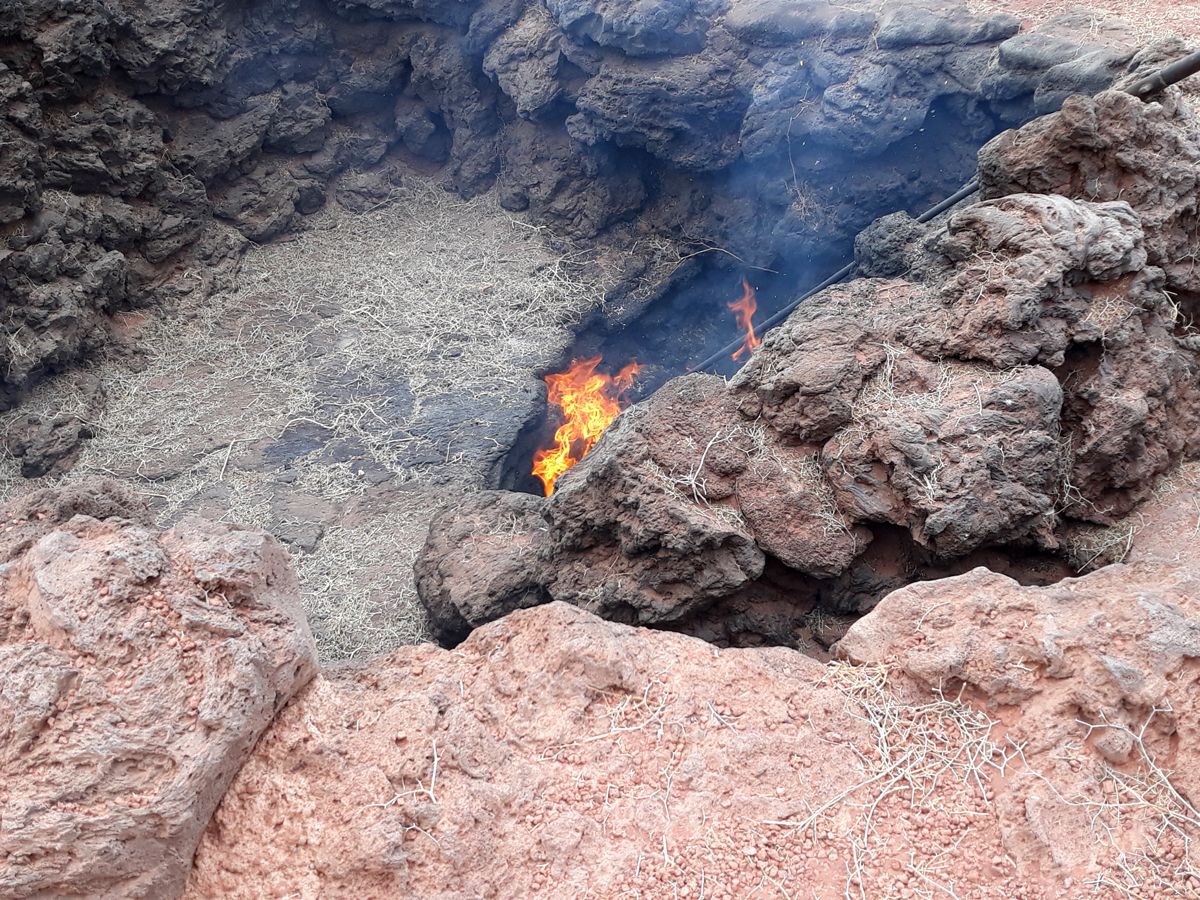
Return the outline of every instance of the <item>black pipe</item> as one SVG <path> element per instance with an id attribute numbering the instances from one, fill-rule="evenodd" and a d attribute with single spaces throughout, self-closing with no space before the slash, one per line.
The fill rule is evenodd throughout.
<path id="1" fill-rule="evenodd" d="M 802 303 L 817 293 L 842 280 L 852 273 L 856 264 L 850 263 L 818 285 L 812 288 L 765 320 L 757 326 L 760 331 L 765 332 L 786 317 Z M 974 178 L 956 192 L 918 216 L 916 222 L 926 223 L 973 194 L 980 188 L 978 178 Z M 739 339 L 725 346 L 696 366 L 692 371 L 701 371 L 730 356 L 742 346 L 744 339 Z"/>
<path id="2" fill-rule="evenodd" d="M 1141 99 L 1145 100 L 1169 86 L 1174 84 L 1200 71 L 1200 51 L 1197 51 L 1169 65 L 1129 87 L 1125 91 Z"/>
<path id="3" fill-rule="evenodd" d="M 979 190 L 980 184 L 978 177 L 974 177 L 956 192 L 922 214 L 915 219 L 919 223 L 927 223 Z"/>
<path id="4" fill-rule="evenodd" d="M 1164 89 L 1200 71 L 1200 50 L 1174 62 L 1123 90 L 1145 101 Z M 802 303 L 817 293 L 842 280 L 853 272 L 856 265 L 852 262 L 778 311 L 759 325 L 758 329 L 764 333 L 792 312 Z M 915 220 L 920 223 L 928 222 L 978 191 L 981 186 L 976 176 L 953 194 L 918 216 Z M 702 371 L 730 356 L 742 346 L 745 338 L 740 338 L 725 346 L 693 368 L 692 371 Z"/>

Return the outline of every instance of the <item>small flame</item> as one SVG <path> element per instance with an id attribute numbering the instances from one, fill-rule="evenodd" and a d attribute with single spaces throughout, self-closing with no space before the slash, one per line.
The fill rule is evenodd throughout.
<path id="1" fill-rule="evenodd" d="M 734 361 L 740 360 L 743 355 L 753 352 L 761 343 L 756 335 L 752 320 L 757 309 L 756 292 L 745 277 L 743 280 L 743 293 L 739 300 L 728 304 L 728 308 L 734 312 L 739 328 L 745 332 L 745 337 L 742 344 L 731 356 Z"/>
<path id="2" fill-rule="evenodd" d="M 543 482 L 546 497 L 552 495 L 556 480 L 584 457 L 594 446 L 604 431 L 626 404 L 624 396 L 641 368 L 635 361 L 625 366 L 614 377 L 596 371 L 600 357 L 574 361 L 566 371 L 545 376 L 548 387 L 548 402 L 559 407 L 566 421 L 555 432 L 554 445 L 535 453 L 532 473 Z"/>

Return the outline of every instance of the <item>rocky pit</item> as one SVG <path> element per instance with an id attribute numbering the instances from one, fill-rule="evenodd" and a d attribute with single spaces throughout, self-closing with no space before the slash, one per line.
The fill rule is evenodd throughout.
<path id="1" fill-rule="evenodd" d="M 1143 101 L 1121 90 L 1186 52 L 1197 23 L 1190 7 L 1064 10 L 1047 3 L 531 0 L 268 0 L 155 4 L 21 0 L 0 24 L 0 376 L 3 380 L 0 546 L 0 895 L 18 897 L 1021 897 L 1198 896 L 1196 742 L 1200 517 L 1200 122 L 1188 82 Z M 638 360 L 633 402 L 545 498 L 530 465 L 557 425 L 542 377 L 593 355 L 610 371 Z M 728 304 L 754 286 L 759 322 L 850 261 L 854 276 L 803 303 L 745 362 L 694 367 L 739 334 Z M 923 225 L 911 217 L 978 175 L 980 193 Z"/>

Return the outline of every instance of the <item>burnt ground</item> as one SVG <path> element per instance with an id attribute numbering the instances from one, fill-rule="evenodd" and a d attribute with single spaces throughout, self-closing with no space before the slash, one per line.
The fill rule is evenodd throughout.
<path id="1" fill-rule="evenodd" d="M 411 566 L 435 510 L 487 481 L 493 466 L 545 395 L 536 372 L 554 364 L 572 341 L 572 326 L 599 302 L 599 290 L 572 279 L 568 260 L 546 248 L 542 232 L 499 208 L 492 194 L 465 202 L 419 179 L 408 178 L 389 200 L 360 214 L 329 206 L 293 238 L 253 248 L 246 254 L 234 288 L 205 301 L 185 302 L 165 316 L 129 312 L 121 319 L 123 340 L 87 367 L 43 384 L 27 405 L 0 418 L 7 433 L 27 415 L 76 418 L 94 433 L 65 478 L 113 475 L 148 499 L 162 525 L 192 514 L 267 528 L 286 543 L 300 572 L 308 617 L 327 660 L 369 655 L 427 638 L 425 615 L 412 587 Z M 16 459 L 6 454 L 0 464 L 6 498 L 59 478 L 22 479 Z"/>

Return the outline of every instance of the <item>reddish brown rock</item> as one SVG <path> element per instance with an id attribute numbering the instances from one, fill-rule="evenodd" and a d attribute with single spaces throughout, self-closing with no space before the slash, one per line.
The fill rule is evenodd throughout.
<path id="1" fill-rule="evenodd" d="M 1124 295 L 1132 309 L 1152 308 L 1160 298 L 1161 281 L 1156 270 L 1145 271 L 1147 257 L 1140 219 L 1126 203 L 1097 204 L 1077 202 L 1055 195 L 1020 194 L 977 204 L 950 217 L 938 248 L 957 265 L 941 290 L 949 308 L 948 335 L 942 339 L 942 349 L 963 360 L 981 360 L 1003 368 L 1035 363 L 1053 367 L 1062 366 L 1068 346 L 1100 338 L 1102 330 L 1086 314 L 1108 294 Z"/>
<path id="2" fill-rule="evenodd" d="M 1200 818 L 1194 811 L 1199 686 L 1191 674 L 1200 655 L 1197 576 L 1178 565 L 1146 564 L 1109 570 L 1049 588 L 1026 588 L 985 570 L 900 590 L 849 630 L 839 647 L 852 660 L 822 664 L 788 649 L 719 650 L 694 638 L 614 624 L 561 602 L 519 611 L 477 630 L 456 650 L 414 646 L 360 667 L 326 672 L 283 711 L 232 786 L 200 845 L 188 891 L 190 898 L 422 896 L 427 897 L 695 896 L 736 897 L 767 889 L 819 897 L 888 896 L 933 880 L 953 896 L 978 898 L 1082 896 L 1140 882 L 1188 895 Z"/>
<path id="3" fill-rule="evenodd" d="M 1011 193 L 968 206 L 904 245 L 908 271 L 902 279 L 860 279 L 810 299 L 767 335 L 758 351 L 728 384 L 712 376 L 685 375 L 619 417 L 589 456 L 562 477 L 549 501 L 521 501 L 519 539 L 510 539 L 500 520 L 478 519 L 476 506 L 499 511 L 518 502 L 492 497 L 437 519 L 416 569 L 418 590 L 442 632 L 451 636 L 536 600 L 564 600 L 618 621 L 684 626 L 722 604 L 744 604 L 774 563 L 805 583 L 797 608 L 817 600 L 834 609 L 868 608 L 882 593 L 864 593 L 861 561 L 877 534 L 898 527 L 942 567 L 988 548 L 1057 551 L 1086 523 L 1109 526 L 1152 495 L 1157 481 L 1180 462 L 1200 456 L 1200 335 L 1189 317 L 1194 295 L 1169 292 L 1179 279 L 1163 272 L 1195 230 L 1182 185 L 1200 178 L 1197 121 L 1175 92 L 1157 103 L 1105 95 L 1091 102 L 1104 123 L 1072 131 L 1064 113 L 992 143 L 982 160 L 989 193 L 1023 183 L 1029 193 Z M 1094 202 L 1074 174 L 1129 157 L 1128 189 Z M 1041 158 L 1060 181 L 1039 180 L 1034 162 Z M 1156 166 L 1166 147 L 1180 147 L 1179 157 Z M 1051 192 L 1071 186 L 1075 199 Z"/>
<path id="4" fill-rule="evenodd" d="M 286 554 L 269 534 L 194 521 L 161 533 L 124 518 L 98 519 L 75 510 L 110 516 L 131 510 L 125 496 L 91 486 L 58 495 L 43 494 L 0 510 L 7 552 L 0 570 L 0 891 L 5 897 L 168 897 L 181 890 L 197 840 L 225 789 L 274 715 L 315 672 L 315 648 L 299 605 L 299 590 Z"/>
<path id="5" fill-rule="evenodd" d="M 859 421 L 828 440 L 822 451 L 824 467 L 838 505 L 850 521 L 891 523 L 908 528 L 916 541 L 947 558 L 960 557 L 986 544 L 1022 539 L 1053 547 L 1062 390 L 1051 372 L 1039 366 L 1000 372 L 957 364 L 935 364 L 906 352 L 865 392 Z"/>
<path id="6" fill-rule="evenodd" d="M 1178 291 L 1200 291 L 1200 273 L 1192 256 L 1200 239 L 1200 194 L 1197 190 L 1197 169 L 1200 165 L 1200 125 L 1190 104 L 1177 91 L 1168 91 L 1149 104 L 1115 89 L 1090 97 L 1077 95 L 1067 99 L 1061 112 L 1034 120 L 1023 128 L 1002 134 L 980 150 L 980 177 L 984 196 L 995 197 L 1022 192 L 1058 194 L 1078 200 L 1127 202 L 1137 214 L 1145 232 L 1150 263 L 1165 270 L 1168 287 Z"/>
<path id="7" fill-rule="evenodd" d="M 1120 893 L 1187 896 L 1200 886 L 1192 875 L 1197 859 L 1190 848 L 1200 830 L 1194 799 L 1200 794 L 1196 757 L 1200 688 L 1194 675 L 1200 655 L 1200 584 L 1193 554 L 1189 565 L 1118 565 L 1047 588 L 1028 588 L 981 568 L 961 577 L 910 586 L 887 597 L 872 613 L 854 625 L 838 645 L 840 654 L 856 663 L 899 668 L 922 685 L 943 695 L 967 697 L 999 719 L 1009 760 L 996 799 L 997 819 L 1006 853 L 1032 871 L 1072 873 L 1084 884 Z M 1035 896 L 1062 896 L 1044 887 Z"/>

